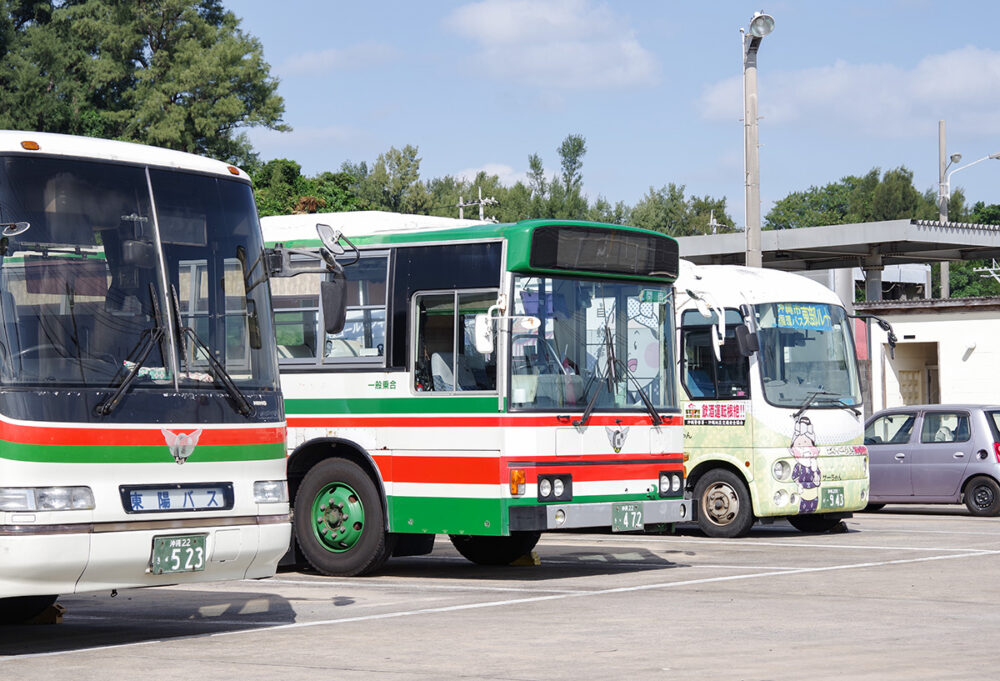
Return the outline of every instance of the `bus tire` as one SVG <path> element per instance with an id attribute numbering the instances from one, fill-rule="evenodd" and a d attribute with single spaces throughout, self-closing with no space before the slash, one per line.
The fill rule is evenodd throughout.
<path id="1" fill-rule="evenodd" d="M 391 543 L 385 528 L 385 520 L 381 497 L 373 481 L 359 465 L 344 459 L 332 458 L 321 461 L 309 470 L 298 489 L 294 504 L 294 530 L 301 552 L 312 567 L 323 574 L 333 576 L 355 576 L 368 574 L 380 569 L 391 553 Z"/>
<path id="2" fill-rule="evenodd" d="M 540 532 L 514 532 L 509 536 L 488 536 L 448 535 L 457 551 L 468 560 L 478 565 L 495 566 L 508 565 L 521 557 L 530 553 L 537 543 L 540 537 Z"/>
<path id="3" fill-rule="evenodd" d="M 828 514 L 801 514 L 787 517 L 788 522 L 796 529 L 802 532 L 807 532 L 818 533 L 827 532 L 837 527 L 841 520 L 840 516 Z"/>
<path id="4" fill-rule="evenodd" d="M 964 501 L 971 514 L 977 516 L 995 516 L 1000 514 L 1000 486 L 995 479 L 986 476 L 975 476 L 966 484 L 964 495 Z"/>
<path id="5" fill-rule="evenodd" d="M 698 526 L 707 536 L 715 538 L 733 538 L 746 536 L 755 521 L 748 487 L 740 476 L 726 469 L 717 468 L 707 472 L 698 479 L 694 490 L 695 500 L 698 505 Z"/>
<path id="6" fill-rule="evenodd" d="M 22 623 L 40 614 L 56 602 L 58 595 L 41 595 L 39 596 L 25 596 L 4 598 L 0 599 L 0 624 L 6 625 Z"/>

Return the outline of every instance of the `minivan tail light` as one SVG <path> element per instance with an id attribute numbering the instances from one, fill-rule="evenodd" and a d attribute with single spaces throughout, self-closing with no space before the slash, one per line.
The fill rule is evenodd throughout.
<path id="1" fill-rule="evenodd" d="M 998 463 L 1000 463 L 1000 442 L 995 442 L 994 444 L 995 454 L 997 462 Z"/>

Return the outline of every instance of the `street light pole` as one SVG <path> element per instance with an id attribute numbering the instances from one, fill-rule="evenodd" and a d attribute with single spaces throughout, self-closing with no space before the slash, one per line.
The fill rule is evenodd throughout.
<path id="1" fill-rule="evenodd" d="M 948 168 L 953 164 L 961 161 L 961 154 L 953 154 L 946 160 L 945 125 L 944 120 L 939 120 L 939 221 L 943 224 L 948 223 L 948 205 L 950 198 L 950 184 L 951 176 L 955 173 L 987 160 L 1000 159 L 1000 153 L 991 154 L 947 172 Z M 950 263 L 944 261 L 940 263 L 941 298 L 950 298 Z"/>
<path id="2" fill-rule="evenodd" d="M 746 253 L 745 262 L 748 267 L 762 267 L 760 193 L 758 134 L 757 69 L 757 53 L 762 38 L 774 29 L 774 19 L 768 15 L 757 11 L 751 19 L 748 33 L 740 28 L 743 57 L 745 172 Z"/>

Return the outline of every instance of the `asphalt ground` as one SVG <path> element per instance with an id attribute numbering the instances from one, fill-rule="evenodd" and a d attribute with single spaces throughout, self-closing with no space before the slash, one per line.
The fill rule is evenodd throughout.
<path id="1" fill-rule="evenodd" d="M 539 564 L 488 569 L 467 563 L 440 537 L 430 556 L 394 559 L 376 577 L 337 579 L 306 572 L 281 572 L 274 579 L 63 597 L 63 623 L 0 628 L 0 679 L 132 679 L 229 681 L 292 679 L 748 679 L 997 679 L 1000 636 L 1000 518 L 974 518 L 958 506 L 922 507 L 891 506 L 876 514 L 856 514 L 838 534 L 802 534 L 783 522 L 756 527 L 745 540 L 713 540 L 684 525 L 674 535 L 547 534 L 536 547 Z"/>

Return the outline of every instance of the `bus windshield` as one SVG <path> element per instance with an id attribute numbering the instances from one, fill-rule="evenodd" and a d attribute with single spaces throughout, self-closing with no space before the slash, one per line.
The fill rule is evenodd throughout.
<path id="1" fill-rule="evenodd" d="M 860 405 L 862 400 L 851 334 L 844 309 L 838 306 L 821 303 L 769 303 L 756 306 L 759 331 L 761 375 L 766 401 L 776 406 L 800 408 L 804 406 L 834 408 Z"/>
<path id="2" fill-rule="evenodd" d="M 511 339 L 511 399 L 513 407 L 533 409 L 585 408 L 594 397 L 596 409 L 645 409 L 643 394 L 657 411 L 676 407 L 671 346 L 673 310 L 672 289 L 666 285 L 628 282 L 584 280 L 530 276 L 517 276 L 514 281 L 513 316 Z"/>
<path id="3" fill-rule="evenodd" d="M 0 158 L 0 221 L 5 227 L 0 244 L 0 382 L 7 385 L 106 389 L 120 383 L 126 374 L 135 372 L 134 387 L 219 390 L 218 368 L 209 365 L 210 352 L 236 385 L 253 390 L 276 390 L 269 296 L 261 259 L 263 252 L 251 188 L 245 182 L 209 176 L 118 164 L 45 157 L 12 156 Z"/>

